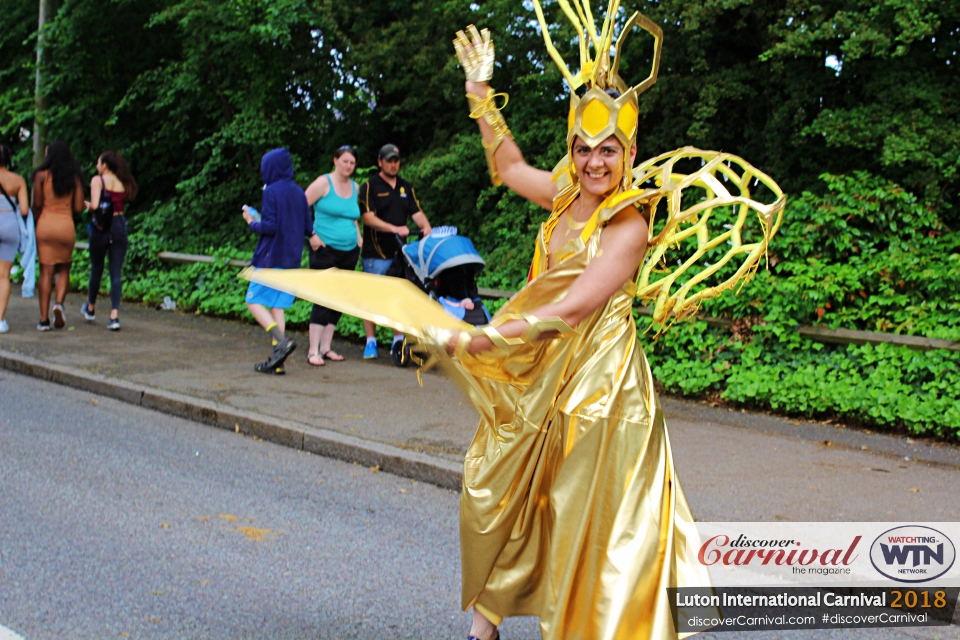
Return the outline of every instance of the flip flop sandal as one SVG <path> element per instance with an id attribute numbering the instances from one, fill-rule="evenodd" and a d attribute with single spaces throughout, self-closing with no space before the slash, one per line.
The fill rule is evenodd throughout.
<path id="1" fill-rule="evenodd" d="M 344 357 L 331 349 L 322 354 L 318 354 L 321 358 L 328 359 L 335 362 L 339 362 L 344 360 Z"/>
<path id="2" fill-rule="evenodd" d="M 320 367 L 325 365 L 324 356 L 318 353 L 314 353 L 312 354 L 307 354 L 307 361 L 309 365 L 316 367 Z M 314 363 L 310 358 L 317 357 L 321 359 L 321 363 L 319 364 Z"/>

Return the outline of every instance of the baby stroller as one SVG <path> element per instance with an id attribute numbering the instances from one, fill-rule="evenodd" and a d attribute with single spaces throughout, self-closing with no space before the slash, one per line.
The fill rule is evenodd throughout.
<path id="1" fill-rule="evenodd" d="M 437 227 L 426 238 L 402 246 L 404 276 L 441 304 L 448 313 L 474 326 L 484 325 L 490 321 L 490 315 L 479 296 L 476 281 L 477 274 L 483 269 L 485 262 L 468 238 L 457 235 L 456 227 Z M 394 364 L 400 367 L 407 366 L 411 360 L 409 347 L 405 343 L 402 349 L 397 349 L 392 352 Z"/>

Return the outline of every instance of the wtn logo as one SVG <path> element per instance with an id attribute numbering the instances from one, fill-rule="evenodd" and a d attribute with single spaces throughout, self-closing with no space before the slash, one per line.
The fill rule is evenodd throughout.
<path id="1" fill-rule="evenodd" d="M 935 551 L 929 546 L 924 544 L 908 545 L 893 545 L 889 546 L 881 543 L 880 545 L 885 563 L 889 565 L 895 564 L 902 565 L 906 564 L 911 555 L 913 556 L 912 566 L 916 567 L 922 564 L 929 565 L 933 559 L 938 565 L 943 565 L 944 553 L 944 546 L 942 542 L 938 544 Z"/>
<path id="2" fill-rule="evenodd" d="M 926 582 L 941 576 L 951 568 L 955 559 L 956 551 L 951 541 L 939 531 L 926 527 L 913 525 L 899 527 L 887 531 L 876 539 L 871 547 L 870 556 L 873 566 L 883 575 L 893 580 L 904 582 Z"/>

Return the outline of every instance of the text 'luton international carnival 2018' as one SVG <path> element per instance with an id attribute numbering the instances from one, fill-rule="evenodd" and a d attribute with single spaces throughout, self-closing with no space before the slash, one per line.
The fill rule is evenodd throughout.
<path id="1" fill-rule="evenodd" d="M 947 626 L 951 623 L 960 593 L 960 574 L 955 567 L 956 550 L 952 539 L 960 539 L 960 526 L 956 523 L 697 523 L 699 538 L 690 537 L 688 550 L 709 573 L 709 587 L 668 589 L 675 623 L 679 631 L 723 631 Z"/>

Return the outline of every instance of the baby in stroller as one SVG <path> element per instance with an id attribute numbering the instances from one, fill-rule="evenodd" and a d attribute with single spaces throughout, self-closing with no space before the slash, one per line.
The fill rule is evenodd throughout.
<path id="1" fill-rule="evenodd" d="M 446 311 L 455 317 L 475 326 L 486 324 L 490 321 L 490 315 L 479 296 L 476 277 L 486 264 L 468 238 L 458 235 L 457 227 L 439 227 L 433 229 L 430 235 L 423 239 L 403 246 L 405 276 L 443 306 Z M 396 350 L 393 355 L 394 365 L 407 366 L 411 360 L 408 346 L 404 345 L 403 349 Z"/>

